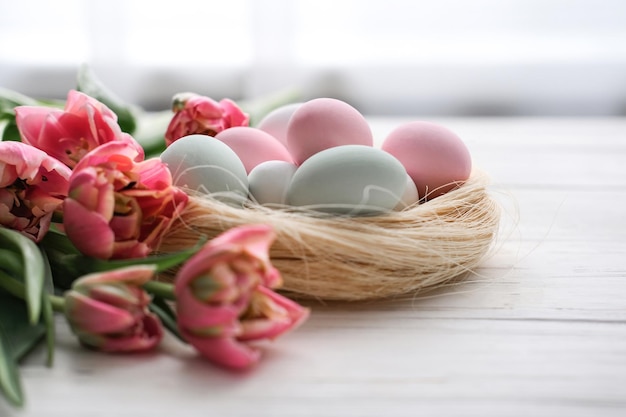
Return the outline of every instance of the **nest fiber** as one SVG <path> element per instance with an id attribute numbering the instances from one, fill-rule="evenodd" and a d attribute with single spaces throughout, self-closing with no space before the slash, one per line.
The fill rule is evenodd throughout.
<path id="1" fill-rule="evenodd" d="M 405 210 L 372 217 L 326 216 L 292 208 L 272 209 L 252 203 L 244 208 L 233 207 L 209 197 L 192 196 L 190 203 L 165 237 L 160 248 L 160 252 L 171 252 L 194 246 L 202 235 L 211 238 L 232 227 L 247 224 L 270 224 L 278 236 L 270 251 L 272 262 L 282 274 L 284 281 L 283 289 L 296 297 L 313 298 L 327 300 L 358 300 L 382 298 L 412 293 L 422 289 L 436 287 L 471 271 L 477 266 L 490 248 L 498 229 L 500 208 L 487 191 L 488 178 L 484 173 L 475 171 L 466 183 L 458 188 L 425 203 L 409 207 Z"/>

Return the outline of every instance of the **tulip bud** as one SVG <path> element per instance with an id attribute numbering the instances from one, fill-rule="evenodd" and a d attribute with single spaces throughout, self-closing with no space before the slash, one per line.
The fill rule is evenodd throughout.
<path id="1" fill-rule="evenodd" d="M 251 366 L 259 360 L 261 353 L 248 342 L 264 339 L 272 339 L 300 325 L 309 316 L 309 310 L 276 293 L 269 288 L 278 286 L 281 281 L 279 272 L 270 264 L 268 251 L 275 235 L 269 226 L 259 225 L 255 226 L 242 226 L 229 230 L 208 243 L 183 266 L 176 277 L 175 286 L 179 328 L 183 337 L 204 356 L 217 364 L 230 368 L 243 368 Z"/>
<path id="2" fill-rule="evenodd" d="M 107 352 L 125 352 L 149 350 L 158 344 L 162 337 L 163 332 L 160 320 L 148 310 L 151 297 L 140 287 L 153 277 L 156 268 L 152 265 L 139 265 L 105 272 L 86 275 L 76 281 L 69 292 L 65 295 L 65 315 L 74 333 L 84 345 Z"/>
<path id="3" fill-rule="evenodd" d="M 172 109 L 175 114 L 170 122 L 165 134 L 166 144 L 168 146 L 179 138 L 194 134 L 201 134 L 210 136 L 214 136 L 218 133 L 231 127 L 240 126 L 248 126 L 249 122 L 249 116 L 242 111 L 232 100 L 226 99 L 221 100 L 219 103 L 208 97 L 202 96 L 192 93 L 180 93 L 174 96 L 172 104 Z"/>

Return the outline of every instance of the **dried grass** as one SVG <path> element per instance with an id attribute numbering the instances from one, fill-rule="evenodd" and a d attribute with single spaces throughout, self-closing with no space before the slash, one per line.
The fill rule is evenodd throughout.
<path id="1" fill-rule="evenodd" d="M 370 217 L 328 216 L 292 208 L 272 209 L 252 203 L 243 209 L 230 206 L 208 197 L 193 196 L 181 217 L 163 240 L 160 252 L 170 252 L 193 246 L 201 236 L 212 237 L 237 225 L 262 223 L 272 225 L 278 236 L 271 250 L 272 261 L 282 274 L 284 281 L 284 289 L 293 296 L 329 300 L 358 300 L 382 298 L 412 293 L 421 289 L 439 286 L 473 270 L 481 261 L 490 248 L 498 229 L 501 209 L 487 191 L 488 176 L 476 170 L 464 185 L 444 195 L 422 204 L 413 206 L 401 211 Z"/>

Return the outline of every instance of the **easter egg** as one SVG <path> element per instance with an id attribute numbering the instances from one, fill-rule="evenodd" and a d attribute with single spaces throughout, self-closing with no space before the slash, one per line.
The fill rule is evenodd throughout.
<path id="1" fill-rule="evenodd" d="M 214 138 L 229 146 L 239 157 L 243 163 L 247 174 L 256 166 L 262 162 L 273 160 L 278 160 L 292 162 L 292 157 L 284 146 L 275 138 L 269 134 L 259 129 L 250 127 L 234 127 L 224 130 L 218 133 Z"/>
<path id="2" fill-rule="evenodd" d="M 275 109 L 269 113 L 257 124 L 257 128 L 270 134 L 285 146 L 287 146 L 287 127 L 293 113 L 300 107 L 302 103 L 294 103 L 282 106 Z"/>
<path id="3" fill-rule="evenodd" d="M 295 164 L 284 161 L 277 161 L 276 160 L 263 162 L 252 169 L 248 176 L 250 196 L 253 200 L 262 205 L 286 205 L 286 200 L 287 190 L 293 175 L 297 168 Z"/>
<path id="4" fill-rule="evenodd" d="M 431 199 L 441 195 L 459 186 L 469 178 L 472 166 L 470 153 L 462 140 L 452 131 L 437 124 L 421 121 L 417 121 L 402 125 L 393 130 L 385 139 L 381 147 L 385 151 L 396 157 L 402 164 L 416 185 L 420 199 Z"/>
<path id="5" fill-rule="evenodd" d="M 287 127 L 287 148 L 292 156 L 294 161 L 298 165 L 302 164 L 305 160 L 318 152 L 330 148 L 343 145 L 359 145 L 372 146 L 373 142 L 372 132 L 366 120 L 355 108 L 340 100 L 329 98 L 319 98 L 304 103 L 294 111 Z"/>
<path id="6" fill-rule="evenodd" d="M 346 145 L 323 150 L 310 157 L 297 169 L 292 178 L 287 194 L 287 202 L 294 206 L 306 206 L 310 209 L 329 213 L 355 215 L 373 215 L 389 211 L 397 205 L 405 189 L 407 173 L 399 161 L 389 154 L 379 149 L 362 145 Z"/>
<path id="7" fill-rule="evenodd" d="M 406 178 L 406 183 L 404 191 L 399 202 L 394 208 L 395 211 L 400 211 L 410 206 L 419 201 L 419 198 L 417 188 L 414 182 L 411 177 L 407 173 Z"/>
<path id="8" fill-rule="evenodd" d="M 160 159 L 167 164 L 172 174 L 174 185 L 210 195 L 220 200 L 227 202 L 237 202 L 247 198 L 248 192 L 248 182 L 244 165 L 232 149 L 225 144 L 207 135 L 194 134 L 179 139 L 174 142 L 161 153 Z"/>

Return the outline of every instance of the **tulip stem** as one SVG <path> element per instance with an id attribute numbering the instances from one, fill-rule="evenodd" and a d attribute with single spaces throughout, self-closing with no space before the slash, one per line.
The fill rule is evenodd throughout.
<path id="1" fill-rule="evenodd" d="M 16 297 L 21 299 L 25 299 L 25 287 L 23 283 L 15 279 L 4 272 L 4 271 L 0 270 L 0 288 L 2 288 L 12 295 Z"/>
<path id="2" fill-rule="evenodd" d="M 175 300 L 174 287 L 173 285 L 168 283 L 156 281 L 149 281 L 143 285 L 143 288 L 149 293 L 157 296 L 167 300 Z"/>
<path id="3" fill-rule="evenodd" d="M 63 312 L 65 308 L 65 298 L 60 296 L 50 295 L 48 295 L 48 298 L 54 311 L 59 312 Z"/>
<path id="4" fill-rule="evenodd" d="M 24 284 L 8 275 L 1 270 L 0 271 L 0 288 L 4 289 L 10 294 L 25 301 L 26 293 Z M 50 300 L 52 307 L 54 311 L 60 312 L 64 311 L 65 300 L 63 297 L 54 295 L 48 294 L 48 299 Z"/>

